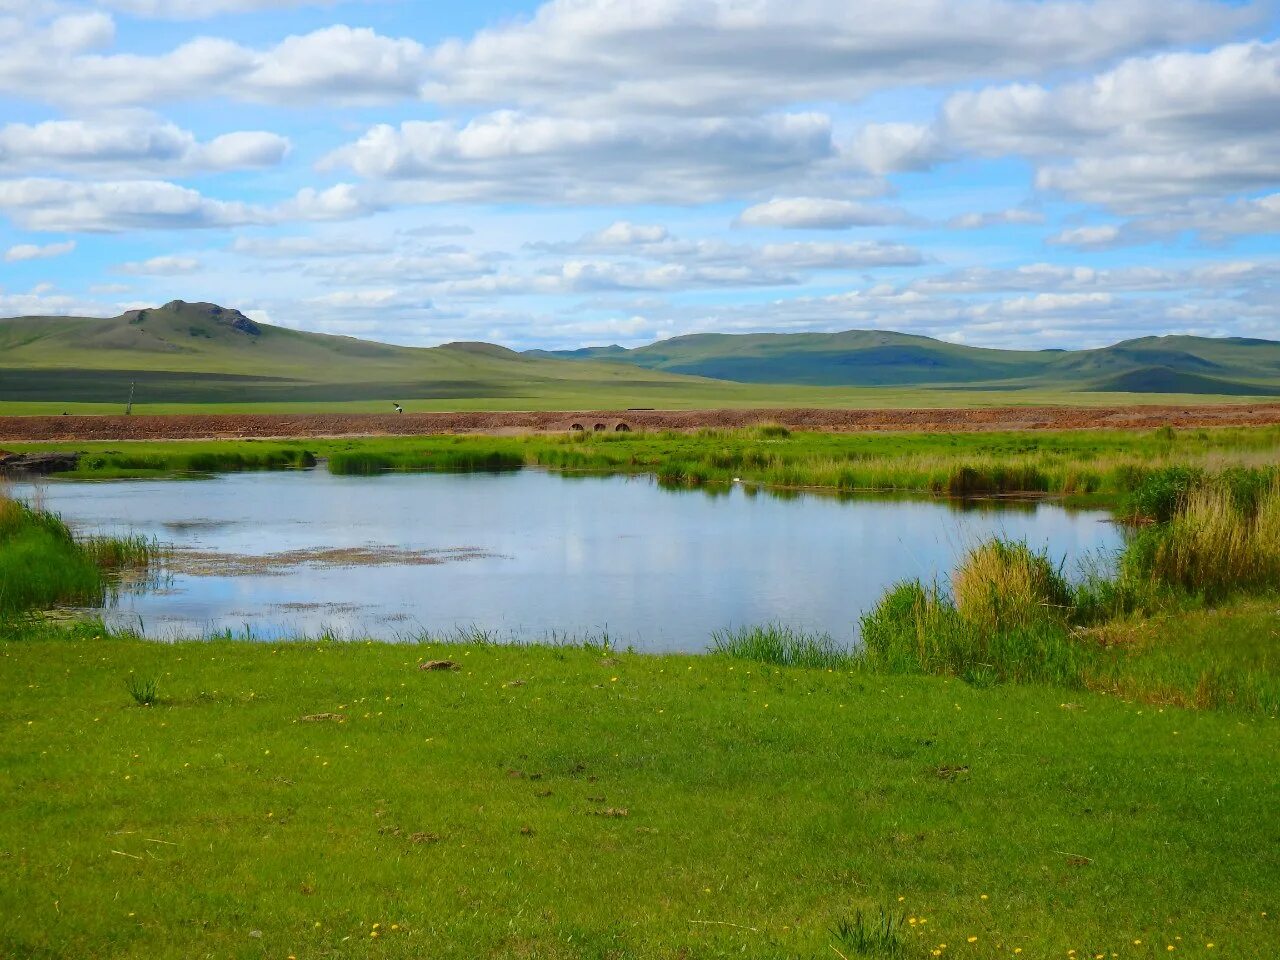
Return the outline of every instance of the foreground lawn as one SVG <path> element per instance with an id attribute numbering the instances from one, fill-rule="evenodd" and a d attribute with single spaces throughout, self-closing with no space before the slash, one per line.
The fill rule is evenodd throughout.
<path id="1" fill-rule="evenodd" d="M 18 957 L 612 957 L 1056 957 L 1275 956 L 1280 937 L 1280 727 L 1273 716 L 1167 708 L 1089 693 L 1009 686 L 975 689 L 955 680 L 770 668 L 725 658 L 647 657 L 576 650 L 341 645 L 153 644 L 81 635 L 0 644 L 0 890 L 0 954 Z M 883 906 L 906 913 L 901 951 L 861 952 L 839 924 Z M 158 679 L 159 704 L 137 707 L 124 685 L 127 677 Z M 461 671 L 422 672 L 419 661 L 453 658 Z"/>

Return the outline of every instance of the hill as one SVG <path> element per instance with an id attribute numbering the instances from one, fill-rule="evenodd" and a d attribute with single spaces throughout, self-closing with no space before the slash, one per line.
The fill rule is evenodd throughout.
<path id="1" fill-rule="evenodd" d="M 1175 336 L 1141 338 L 1098 349 L 1021 351 L 971 347 L 925 337 L 888 332 L 856 330 L 829 334 L 700 334 L 674 338 L 630 350 L 617 346 L 530 354 L 545 358 L 628 364 L 646 369 L 748 383 L 856 387 L 916 387 L 1024 391 L 1034 390 L 1222 395 L 1275 395 L 1280 389 L 1280 343 L 1258 339 Z"/>
<path id="2" fill-rule="evenodd" d="M 557 394 L 607 395 L 638 403 L 670 389 L 701 391 L 717 386 L 697 379 L 614 364 L 576 362 L 527 356 L 492 344 L 457 343 L 431 348 L 415 348 L 293 330 L 252 321 L 239 311 L 212 304 L 175 301 L 160 308 L 130 311 L 112 319 L 73 317 L 24 317 L 0 320 L 0 401 L 101 402 L 124 403 L 134 383 L 139 403 L 261 403 L 383 401 L 441 398 L 521 401 Z"/>
<path id="3" fill-rule="evenodd" d="M 53 413 L 119 409 L 133 390 L 139 410 L 176 412 L 194 405 L 277 411 L 312 409 L 387 411 L 393 401 L 411 403 L 410 409 L 494 410 L 659 408 L 946 406 L 1115 402 L 1119 393 L 1137 399 L 1273 396 L 1280 394 L 1280 344 L 1262 340 L 1152 337 L 1087 351 L 1017 351 L 977 348 L 894 332 L 861 331 L 827 334 L 692 335 L 631 349 L 616 346 L 520 353 L 489 343 L 463 342 L 420 348 L 300 331 L 254 321 L 237 310 L 208 303 L 172 302 L 161 307 L 129 311 L 115 318 L 35 317 L 0 319 L 0 404 L 6 412 Z"/>

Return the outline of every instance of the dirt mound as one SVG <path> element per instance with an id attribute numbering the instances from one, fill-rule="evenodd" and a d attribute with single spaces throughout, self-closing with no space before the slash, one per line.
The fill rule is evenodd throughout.
<path id="1" fill-rule="evenodd" d="M 367 436 L 408 436 L 450 433 L 568 432 L 576 422 L 589 432 L 599 423 L 614 431 L 620 423 L 632 430 L 683 430 L 748 427 L 769 423 L 781 424 L 793 429 L 841 432 L 945 432 L 1003 430 L 1191 428 L 1280 424 L 1280 403 L 1227 405 L 1136 405 L 1124 407 L 1029 407 L 945 409 L 762 409 L 683 411 L 490 412 L 379 414 L 238 414 L 162 416 L 56 416 L 0 417 L 0 441 L 56 441 L 273 438 Z"/>

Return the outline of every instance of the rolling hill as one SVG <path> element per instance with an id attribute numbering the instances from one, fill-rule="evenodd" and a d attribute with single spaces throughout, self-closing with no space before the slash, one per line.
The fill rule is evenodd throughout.
<path id="1" fill-rule="evenodd" d="M 616 364 L 582 363 L 532 357 L 490 344 L 455 343 L 433 348 L 415 348 L 299 331 L 256 323 L 238 311 L 211 304 L 175 301 L 157 309 L 130 311 L 116 318 L 28 317 L 0 320 L 0 401 L 125 402 L 134 383 L 139 403 L 261 403 L 382 401 L 441 398 L 521 401 L 551 395 L 598 394 L 639 400 L 677 388 L 696 392 L 718 386 L 702 380 Z"/>
<path id="2" fill-rule="evenodd" d="M 644 369 L 756 384 L 795 384 L 826 387 L 913 387 L 961 390 L 1050 390 L 1239 396 L 1271 396 L 1280 394 L 1280 343 L 1258 339 L 1175 336 L 1140 338 L 1093 350 L 1016 351 L 964 346 L 926 337 L 887 332 L 858 330 L 829 334 L 702 334 L 680 337 L 629 350 L 615 345 L 571 351 L 532 351 L 527 356 L 632 365 Z"/>
<path id="3" fill-rule="evenodd" d="M 130 311 L 115 318 L 27 317 L 0 320 L 0 403 L 10 412 L 48 412 L 125 404 L 133 389 L 138 406 L 150 409 L 211 405 L 276 409 L 322 406 L 382 410 L 393 401 L 414 402 L 414 409 L 545 409 L 655 407 L 880 406 L 1001 405 L 1041 402 L 1091 403 L 1123 393 L 1135 398 L 1280 396 L 1280 343 L 1260 340 L 1172 337 L 1144 338 L 1089 351 L 1012 351 L 968 347 L 919 336 L 877 331 L 812 334 L 695 335 L 628 350 L 617 346 L 557 352 L 517 352 L 488 343 L 453 343 L 431 348 L 416 348 L 294 330 L 255 322 L 238 311 L 206 303 L 173 302 L 159 308 Z"/>

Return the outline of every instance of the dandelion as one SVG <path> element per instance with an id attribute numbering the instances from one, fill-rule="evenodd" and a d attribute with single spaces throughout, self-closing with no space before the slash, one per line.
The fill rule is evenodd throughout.
<path id="1" fill-rule="evenodd" d="M 977 942 L 978 938 L 977 936 L 971 936 L 967 938 L 967 942 L 972 943 Z"/>

